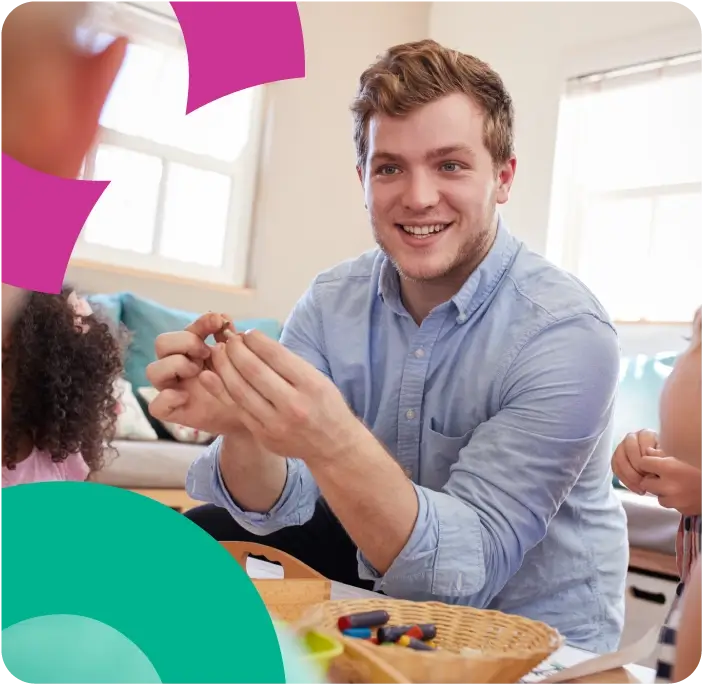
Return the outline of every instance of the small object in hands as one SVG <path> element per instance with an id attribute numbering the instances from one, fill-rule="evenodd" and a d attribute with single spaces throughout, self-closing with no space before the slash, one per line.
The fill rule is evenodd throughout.
<path id="1" fill-rule="evenodd" d="M 370 639 L 372 636 L 371 628 L 349 628 L 342 631 L 345 636 L 363 639 Z"/>
<path id="2" fill-rule="evenodd" d="M 365 612 L 343 616 L 338 619 L 338 628 L 342 632 L 350 628 L 359 628 L 381 626 L 385 625 L 390 619 L 388 612 L 381 610 Z"/>
<path id="3" fill-rule="evenodd" d="M 406 635 L 402 635 L 395 644 L 419 651 L 435 651 L 435 648 L 416 638 Z"/>
<path id="4" fill-rule="evenodd" d="M 407 635 L 423 641 L 430 640 L 436 637 L 436 626 L 433 624 L 416 624 L 414 625 L 388 626 L 378 629 L 378 636 L 379 642 L 396 642 L 403 635 Z"/>

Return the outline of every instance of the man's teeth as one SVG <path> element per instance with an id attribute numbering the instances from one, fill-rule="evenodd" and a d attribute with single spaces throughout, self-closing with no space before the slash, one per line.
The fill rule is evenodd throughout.
<path id="1" fill-rule="evenodd" d="M 402 225 L 403 230 L 407 233 L 417 236 L 423 237 L 443 230 L 450 224 L 433 224 L 435 225 L 413 226 Z"/>

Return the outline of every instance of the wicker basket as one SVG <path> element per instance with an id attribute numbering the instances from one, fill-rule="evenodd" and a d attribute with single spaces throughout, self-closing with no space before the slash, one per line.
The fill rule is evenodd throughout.
<path id="1" fill-rule="evenodd" d="M 563 644 L 559 633 L 545 624 L 517 616 L 436 602 L 417 602 L 387 599 L 352 601 L 328 601 L 314 608 L 302 620 L 338 637 L 337 618 L 348 614 L 384 609 L 390 614 L 390 625 L 425 623 L 435 624 L 437 631 L 436 643 L 440 649 L 435 652 L 416 651 L 400 646 L 378 645 L 356 639 L 342 636 L 342 642 L 353 641 L 360 649 L 371 650 L 410 681 L 416 683 L 516 683 L 556 651 Z M 463 650 L 476 650 L 473 654 L 460 653 Z"/>

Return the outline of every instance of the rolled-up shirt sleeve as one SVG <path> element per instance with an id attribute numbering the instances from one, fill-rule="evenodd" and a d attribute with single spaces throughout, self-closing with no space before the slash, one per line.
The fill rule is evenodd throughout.
<path id="1" fill-rule="evenodd" d="M 266 535 L 288 526 L 301 525 L 312 517 L 320 492 L 309 470 L 302 460 L 287 458 L 287 475 L 283 491 L 275 505 L 266 513 L 248 512 L 241 509 L 231 496 L 224 483 L 220 467 L 220 455 L 223 437 L 219 437 L 192 464 L 186 477 L 186 492 L 195 500 L 211 503 L 226 509 L 241 526 L 254 534 Z M 315 299 L 314 283 L 296 304 L 284 327 L 279 342 L 306 360 L 330 378 L 329 366 L 324 352 L 322 330 Z"/>
<path id="2" fill-rule="evenodd" d="M 240 508 L 231 496 L 223 481 L 219 462 L 222 439 L 218 438 L 190 467 L 186 481 L 186 490 L 189 496 L 196 500 L 208 502 L 224 508 L 230 513 L 235 521 L 253 534 L 266 535 L 288 526 L 304 524 L 312 517 L 319 492 L 310 472 L 303 462 L 297 459 L 287 459 L 287 474 L 284 488 L 278 500 L 267 513 L 248 512 Z"/>
<path id="3" fill-rule="evenodd" d="M 393 596 L 421 599 L 435 597 L 458 599 L 475 606 L 486 606 L 521 567 L 525 554 L 545 537 L 548 525 L 575 484 L 610 423 L 619 372 L 619 352 L 616 333 L 610 325 L 588 314 L 550 323 L 513 353 L 502 381 L 499 412 L 477 427 L 451 468 L 449 480 L 439 492 L 415 485 L 419 507 L 415 526 L 406 545 L 383 576 L 359 553 L 359 571 L 362 578 L 375 580 L 376 589 Z"/>

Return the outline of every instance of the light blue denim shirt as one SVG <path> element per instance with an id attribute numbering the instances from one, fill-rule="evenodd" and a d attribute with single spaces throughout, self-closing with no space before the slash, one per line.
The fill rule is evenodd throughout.
<path id="1" fill-rule="evenodd" d="M 334 380 L 354 412 L 395 457 L 415 485 L 420 509 L 411 538 L 383 577 L 359 553 L 359 574 L 390 596 L 421 600 L 437 600 L 511 612 L 544 621 L 558 629 L 570 643 L 596 652 L 617 648 L 624 619 L 624 595 L 628 552 L 625 514 L 611 485 L 611 417 L 620 364 L 616 332 L 598 301 L 580 282 L 529 250 L 500 223 L 496 241 L 484 261 L 450 301 L 436 307 L 418 327 L 402 305 L 397 271 L 381 251 L 372 251 L 321 274 L 295 307 L 284 329 L 281 342 Z M 266 514 L 242 512 L 225 489 L 219 468 L 219 439 L 192 465 L 186 482 L 190 496 L 225 507 L 244 528 L 262 535 L 310 520 L 320 492 L 304 462 L 289 458 L 287 482 L 278 503 Z"/>

